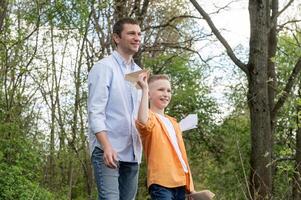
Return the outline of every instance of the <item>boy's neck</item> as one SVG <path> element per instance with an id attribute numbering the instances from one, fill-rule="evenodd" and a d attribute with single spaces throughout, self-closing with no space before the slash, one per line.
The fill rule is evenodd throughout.
<path id="1" fill-rule="evenodd" d="M 159 114 L 163 116 L 164 116 L 164 109 L 160 109 L 153 106 L 151 106 L 150 109 L 152 111 L 155 113 Z"/>

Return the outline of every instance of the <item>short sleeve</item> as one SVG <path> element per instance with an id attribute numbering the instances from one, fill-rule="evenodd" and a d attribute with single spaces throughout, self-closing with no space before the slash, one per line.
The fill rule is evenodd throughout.
<path id="1" fill-rule="evenodd" d="M 136 120 L 136 126 L 138 130 L 141 135 L 146 135 L 151 133 L 156 123 L 156 119 L 157 121 L 155 114 L 153 112 L 149 111 L 149 116 L 147 121 L 146 124 L 141 123 L 140 121 Z"/>

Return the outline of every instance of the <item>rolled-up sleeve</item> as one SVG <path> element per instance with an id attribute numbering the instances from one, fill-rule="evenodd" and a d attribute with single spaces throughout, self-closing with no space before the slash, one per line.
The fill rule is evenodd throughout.
<path id="1" fill-rule="evenodd" d="M 153 128 L 154 128 L 156 122 L 156 118 L 154 113 L 150 111 L 148 113 L 148 119 L 146 123 L 146 124 L 141 123 L 139 120 L 136 120 L 136 126 L 141 136 L 147 135 L 147 134 L 151 133 Z"/>
<path id="2" fill-rule="evenodd" d="M 91 70 L 89 73 L 88 80 L 88 88 L 89 92 L 88 101 L 88 113 L 89 127 L 92 133 L 96 134 L 97 133 L 101 131 L 107 131 L 106 122 L 106 107 L 108 100 L 110 87 L 110 83 L 112 78 L 112 71 L 110 67 L 104 66 L 99 63 L 97 63 Z"/>

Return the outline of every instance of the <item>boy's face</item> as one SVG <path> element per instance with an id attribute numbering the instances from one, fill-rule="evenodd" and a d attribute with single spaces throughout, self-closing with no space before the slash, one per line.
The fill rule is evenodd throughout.
<path id="1" fill-rule="evenodd" d="M 141 31 L 139 25 L 133 24 L 124 24 L 123 27 L 123 29 L 120 36 L 116 34 L 113 35 L 114 40 L 116 43 L 118 48 L 124 52 L 130 55 L 137 53 L 139 49 L 141 40 Z"/>
<path id="2" fill-rule="evenodd" d="M 171 99 L 171 86 L 169 81 L 168 80 L 160 79 L 161 80 L 156 80 L 149 85 L 149 98 L 151 106 L 152 106 L 158 109 L 162 110 L 167 107 Z"/>

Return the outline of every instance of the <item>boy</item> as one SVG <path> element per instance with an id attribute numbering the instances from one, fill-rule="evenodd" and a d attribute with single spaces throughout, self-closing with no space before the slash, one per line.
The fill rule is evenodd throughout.
<path id="1" fill-rule="evenodd" d="M 161 200 L 169 200 L 173 199 L 180 200 L 185 200 L 185 193 L 190 193 L 194 191 L 194 187 L 189 167 L 185 148 L 179 125 L 174 118 L 164 114 L 164 110 L 168 105 L 171 99 L 171 86 L 168 76 L 164 75 L 154 75 L 149 78 L 147 84 L 147 74 L 140 74 L 138 83 L 142 90 L 142 95 L 141 102 L 138 113 L 138 119 L 135 123 L 140 134 L 147 163 L 147 183 L 149 190 L 152 199 Z M 148 102 L 150 105 L 150 109 L 148 109 Z"/>

